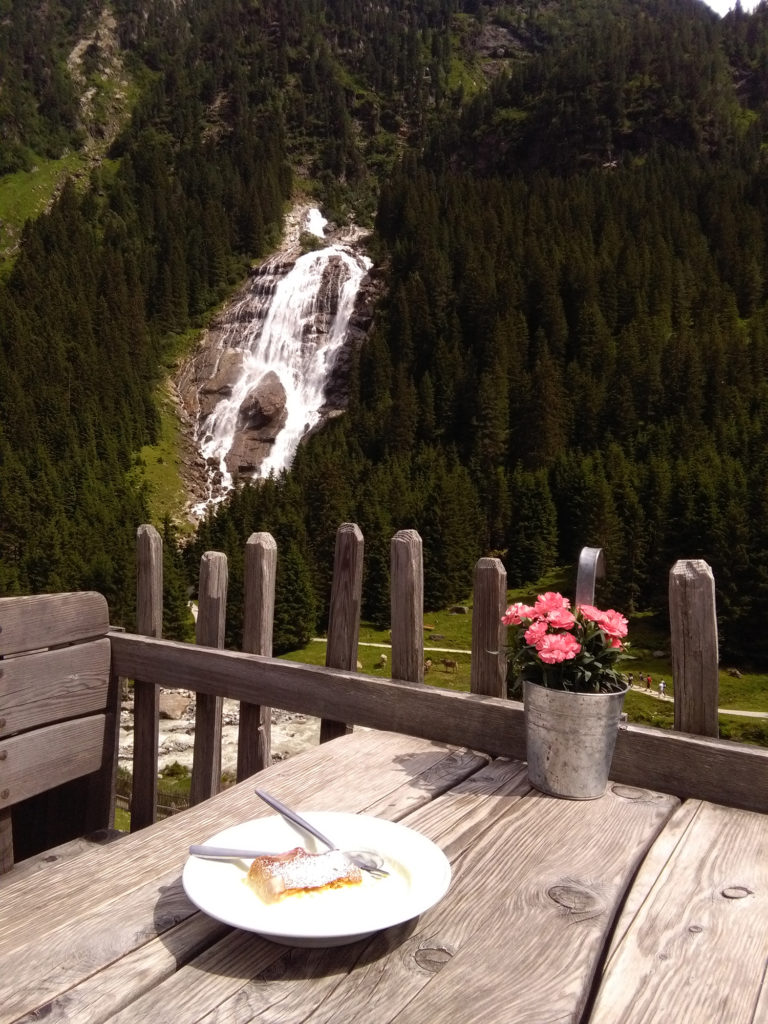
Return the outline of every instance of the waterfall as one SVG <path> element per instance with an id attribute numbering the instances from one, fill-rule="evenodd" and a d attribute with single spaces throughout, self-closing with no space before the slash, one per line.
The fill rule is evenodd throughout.
<path id="1" fill-rule="evenodd" d="M 268 260 L 255 272 L 246 289 L 222 318 L 214 376 L 200 385 L 197 442 L 210 474 L 209 498 L 193 509 L 199 516 L 234 486 L 236 477 L 260 478 L 290 466 L 300 440 L 320 422 L 325 401 L 325 386 L 339 351 L 344 344 L 360 286 L 372 262 L 343 240 L 293 258 L 281 252 Z M 317 210 L 305 211 L 304 229 L 324 239 L 325 221 Z"/>

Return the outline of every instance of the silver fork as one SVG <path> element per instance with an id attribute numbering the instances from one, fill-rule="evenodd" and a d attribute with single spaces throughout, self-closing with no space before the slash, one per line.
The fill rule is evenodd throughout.
<path id="1" fill-rule="evenodd" d="M 257 788 L 255 792 L 262 800 L 288 820 L 321 841 L 332 850 L 340 850 L 335 844 L 314 826 L 276 798 Z M 386 877 L 390 873 L 383 868 L 383 858 L 372 851 L 354 850 L 356 851 L 342 851 L 347 858 L 358 867 L 375 877 Z"/>

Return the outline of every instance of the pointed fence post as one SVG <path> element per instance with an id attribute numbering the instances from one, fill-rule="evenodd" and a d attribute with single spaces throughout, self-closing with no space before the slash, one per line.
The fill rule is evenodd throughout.
<path id="1" fill-rule="evenodd" d="M 711 568 L 704 560 L 677 560 L 669 574 L 669 606 L 671 637 L 672 668 L 674 687 L 674 728 L 679 731 L 714 737 L 719 735 L 718 705 L 719 691 L 718 644 L 715 599 L 715 583 Z"/>
<path id="2" fill-rule="evenodd" d="M 246 544 L 244 572 L 244 606 L 243 651 L 268 657 L 272 656 L 277 556 L 277 545 L 270 533 L 252 533 Z M 242 780 L 270 765 L 271 761 L 271 707 L 241 702 L 239 712 L 237 767 L 237 781 Z"/>
<path id="3" fill-rule="evenodd" d="M 362 533 L 356 524 L 344 523 L 337 530 L 330 606 L 326 660 L 326 667 L 355 671 L 357 666 L 363 567 L 364 541 Z M 351 726 L 329 719 L 321 719 L 320 742 L 324 742 L 352 731 Z"/>
<path id="4" fill-rule="evenodd" d="M 130 831 L 137 831 L 152 824 L 156 819 L 159 709 L 159 687 L 151 681 L 134 680 L 134 741 Z M 158 639 L 162 637 L 163 601 L 163 540 L 154 526 L 145 523 L 137 529 L 137 633 Z"/>
<path id="5" fill-rule="evenodd" d="M 506 697 L 506 683 L 507 667 L 505 649 L 505 629 L 500 620 L 506 608 L 507 575 L 502 562 L 497 558 L 485 557 L 478 561 L 475 569 L 472 630 L 472 650 L 470 692 L 498 697 Z"/>
<path id="6" fill-rule="evenodd" d="M 424 682 L 423 593 L 423 564 L 422 541 L 420 536 L 415 530 L 401 530 L 396 533 L 391 542 L 391 633 L 392 637 L 391 674 L 393 679 L 417 682 Z"/>
<path id="7" fill-rule="evenodd" d="M 220 790 L 221 776 L 221 751 L 223 698 L 197 692 L 196 697 L 193 763 L 189 804 L 194 805 L 216 794 Z M 226 604 L 228 581 L 227 556 L 219 552 L 205 552 L 201 560 L 198 612 L 196 628 L 196 644 L 203 646 L 223 648 L 225 636 Z"/>

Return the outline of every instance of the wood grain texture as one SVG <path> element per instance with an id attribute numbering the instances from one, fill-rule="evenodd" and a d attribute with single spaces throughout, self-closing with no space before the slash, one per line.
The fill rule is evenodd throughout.
<path id="1" fill-rule="evenodd" d="M 8 658 L 0 666 L 0 738 L 44 724 L 105 709 L 107 704 L 110 663 L 110 644 L 108 639 L 103 639 L 49 651 Z"/>
<path id="2" fill-rule="evenodd" d="M 12 820 L 11 811 L 9 807 L 4 809 L 0 808 L 0 882 L 5 873 L 10 871 L 14 864 L 13 849 Z"/>
<path id="3" fill-rule="evenodd" d="M 113 1020 L 120 1011 L 144 993 L 150 992 L 163 980 L 171 976 L 184 964 L 230 932 L 227 926 L 198 913 L 193 915 L 118 959 L 113 960 L 74 987 L 61 992 L 55 973 L 45 978 L 48 990 L 54 994 L 44 1005 L 45 1020 L 50 1024 L 71 1024 L 76 1021 L 97 1024 Z M 111 956 L 116 954 L 114 935 L 107 929 L 100 935 Z M 83 952 L 92 959 L 94 949 L 92 943 Z M 66 970 L 67 959 L 60 962 L 59 971 Z M 154 1022 L 160 1019 L 151 1013 L 146 1020 Z M 19 1021 L 39 1019 L 34 1014 Z M 3 1017 L 0 1009 L 0 1020 L 11 1019 Z"/>
<path id="4" fill-rule="evenodd" d="M 152 680 L 146 681 L 139 677 L 134 680 L 134 742 L 131 808 L 131 831 L 137 831 L 148 826 L 156 820 L 159 731 L 159 689 Z M 163 603 L 163 562 L 162 539 L 155 527 L 146 524 L 138 527 L 136 545 L 137 567 L 137 633 L 159 639 L 162 635 Z"/>
<path id="5" fill-rule="evenodd" d="M 130 1006 L 117 1018 L 117 1024 L 147 1020 L 173 1020 L 174 1024 L 204 1020 L 209 1014 L 222 1021 L 270 1020 L 288 1024 L 311 1019 L 311 1008 L 317 1006 L 319 1018 L 338 1002 L 345 1024 L 366 1017 L 366 1005 L 373 997 L 379 1013 L 391 998 L 391 987 L 385 989 L 381 1000 L 376 996 L 374 979 L 383 973 L 376 966 L 385 951 L 397 965 L 399 948 L 413 926 L 408 924 L 378 935 L 374 941 L 326 950 L 295 951 L 267 943 L 253 935 L 235 931 L 154 990 Z M 450 768 L 441 773 L 439 765 L 447 753 L 436 748 L 420 750 L 401 746 L 403 740 L 370 735 L 344 738 L 344 745 L 352 743 L 378 766 L 376 752 L 385 742 L 396 760 L 378 778 L 388 788 L 398 775 L 398 765 L 407 766 L 408 791 L 419 796 L 418 808 L 430 806 L 430 784 L 423 771 L 428 761 L 444 783 L 451 774 Z M 509 792 L 516 792 L 522 777 L 521 766 L 505 765 L 483 784 L 499 794 L 497 813 L 509 802 Z M 446 756 L 460 769 L 457 778 L 465 777 L 474 755 L 458 752 Z M 355 989 L 360 994 L 351 996 L 348 983 L 337 996 L 336 991 L 347 970 L 356 970 Z M 476 820 L 468 821 L 467 806 L 456 805 L 455 816 L 468 822 L 467 827 L 473 828 Z M 400 788 L 392 791 L 390 809 L 408 807 L 399 801 Z M 474 756 L 474 769 L 486 762 Z M 339 749 L 337 743 L 323 747 L 323 753 L 330 748 Z M 368 963 L 372 974 L 360 975 Z M 512 791 L 508 787 L 510 777 L 515 781 Z M 347 763 L 353 748 L 347 745 Z M 391 1019 L 379 1014 L 377 1021 Z M 414 822 L 412 815 L 404 820 Z"/>
<path id="6" fill-rule="evenodd" d="M 496 558 L 481 558 L 477 564 L 474 578 L 472 624 L 472 653 L 470 687 L 471 692 L 498 697 L 506 697 L 506 663 L 505 640 L 506 629 L 500 621 L 506 607 L 507 575 L 501 560 Z"/>
<path id="7" fill-rule="evenodd" d="M 765 1006 L 768 935 L 765 925 L 768 913 L 768 817 L 701 802 L 691 815 L 689 807 L 683 810 L 682 827 L 675 830 L 676 843 L 670 851 L 665 839 L 665 864 L 630 926 L 625 930 L 606 966 L 591 1018 L 592 1024 L 650 1024 L 674 1021 L 694 1021 L 698 1024 L 754 1024 L 761 1000 Z"/>
<path id="8" fill-rule="evenodd" d="M 243 650 L 268 657 L 272 655 L 277 557 L 277 545 L 270 533 L 252 533 L 246 544 L 244 574 L 244 609 Z M 248 702 L 241 702 L 238 729 L 237 776 L 238 782 L 271 764 L 271 708 Z"/>
<path id="9" fill-rule="evenodd" d="M 394 731 L 524 759 L 525 755 L 524 711 L 518 702 L 378 678 L 229 651 L 213 651 L 168 641 L 156 641 L 125 634 L 112 634 L 113 665 L 123 676 L 148 675 L 167 686 L 187 687 L 240 700 L 257 697 L 262 703 L 319 717 L 350 718 L 358 725 Z M 672 793 L 681 798 L 692 797 L 768 813 L 768 750 L 727 741 L 629 725 L 619 730 L 610 776 L 615 782 Z"/>
<path id="10" fill-rule="evenodd" d="M 347 1024 L 380 1024 L 385 1021 L 514 1022 L 575 1019 L 587 996 L 592 968 L 616 907 L 638 861 L 676 802 L 647 793 L 645 800 L 626 801 L 611 795 L 588 806 L 555 801 L 531 793 L 522 764 L 498 760 L 402 820 L 440 844 L 452 861 L 454 876 L 447 896 L 420 918 L 344 948 L 286 951 L 267 969 L 263 949 L 255 939 L 236 933 L 195 960 L 151 994 L 124 1011 L 120 1023 L 139 1022 L 151 1009 L 178 1024 L 214 1019 L 235 1023 L 257 1020 L 294 1024 L 311 1019 Z"/>
<path id="11" fill-rule="evenodd" d="M 669 575 L 669 603 L 672 670 L 675 690 L 674 719 L 675 728 L 681 731 L 715 737 L 719 735 L 718 707 L 719 687 L 719 663 L 714 575 L 705 561 L 695 559 L 676 561 Z"/>
<path id="12" fill-rule="evenodd" d="M 460 1006 L 462 1024 L 494 1024 L 578 1020 L 588 998 L 592 972 L 634 870 L 677 802 L 648 792 L 640 799 L 627 800 L 610 791 L 602 800 L 583 802 L 560 801 L 532 792 L 511 801 L 496 789 L 496 812 L 479 836 L 477 823 L 459 818 L 458 832 L 445 833 L 443 823 L 434 817 L 438 806 L 425 808 L 414 821 L 449 853 L 456 868 L 448 897 L 429 912 L 410 938 L 411 974 L 422 975 L 419 987 L 411 980 L 409 998 L 396 1018 L 398 1023 L 449 1020 Z M 462 785 L 445 796 L 441 812 L 455 800 L 462 801 Z M 512 776 L 509 795 L 521 794 L 522 778 Z M 395 979 L 394 988 L 401 993 L 409 980 L 401 975 Z M 475 791 L 483 778 L 481 772 L 464 785 Z M 406 951 L 401 951 L 400 962 L 408 966 Z M 373 1024 L 374 1016 L 360 1018 Z"/>
<path id="13" fill-rule="evenodd" d="M 390 549 L 391 579 L 391 631 L 392 641 L 391 666 L 392 678 L 414 682 L 423 683 L 424 675 L 423 602 L 423 565 L 422 540 L 415 530 L 400 530 L 392 539 Z"/>
<path id="14" fill-rule="evenodd" d="M 105 636 L 109 630 L 109 617 L 107 603 L 103 596 L 94 592 L 75 592 L 58 594 L 0 598 L 0 656 L 4 657 L 18 653 L 83 641 Z"/>
<path id="15" fill-rule="evenodd" d="M 211 693 L 198 693 L 196 698 L 193 761 L 189 803 L 195 804 L 212 796 L 219 791 L 221 783 L 221 750 L 223 702 L 222 697 Z M 225 640 L 226 606 L 228 582 L 228 569 L 226 555 L 219 552 L 205 552 L 201 559 L 196 630 L 196 644 L 214 648 L 222 648 Z"/>
<path id="16" fill-rule="evenodd" d="M 355 524 L 342 524 L 337 531 L 326 652 L 326 666 L 355 671 L 357 663 L 358 643 L 362 589 L 364 542 L 361 531 Z M 348 732 L 352 728 L 345 723 L 323 718 L 320 727 L 320 743 L 326 742 Z"/>
<path id="17" fill-rule="evenodd" d="M 95 715 L 87 718 L 70 720 L 0 741 L 0 809 L 8 808 L 21 801 L 71 780 L 99 770 L 103 761 L 106 715 Z"/>
<path id="18" fill-rule="evenodd" d="M 34 876 L 10 881 L 1 889 L 3 927 L 0 931 L 0 1021 L 12 1020 L 43 1005 L 54 1019 L 102 1020 L 147 990 L 152 1004 L 155 985 L 229 930 L 197 914 L 182 892 L 180 876 L 188 845 L 238 822 L 273 814 L 253 796 L 251 781 L 246 781 L 195 807 L 101 849 L 80 855 L 75 872 L 68 864 L 52 864 L 43 887 Z M 296 807 L 371 812 L 395 819 L 422 805 L 487 762 L 480 756 L 403 736 L 362 732 L 319 747 L 268 768 L 264 784 Z M 248 935 L 250 966 L 255 967 L 254 944 L 266 951 L 264 969 L 284 955 L 285 950 Z M 227 964 L 224 974 L 235 976 L 237 961 L 213 952 L 214 962 Z M 144 1020 L 173 1019 L 176 1010 L 159 1007 Z M 197 971 L 201 984 L 226 987 L 225 979 L 205 978 Z"/>
<path id="19" fill-rule="evenodd" d="M 125 837 L 126 833 L 110 828 L 102 828 L 90 834 L 81 836 L 45 850 L 22 861 L 14 863 L 12 874 L 0 875 L 0 891 L 12 882 L 17 883 L 26 876 L 38 875 L 38 884 L 45 887 L 47 874 L 53 864 L 72 861 L 84 853 L 91 851 L 96 847 L 109 844 Z"/>

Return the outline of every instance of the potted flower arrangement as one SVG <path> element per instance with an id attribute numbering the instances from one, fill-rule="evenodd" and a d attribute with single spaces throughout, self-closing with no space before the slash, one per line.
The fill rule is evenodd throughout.
<path id="1" fill-rule="evenodd" d="M 502 617 L 502 623 L 510 628 L 508 655 L 512 685 L 522 683 L 525 711 L 528 772 L 532 785 L 548 794 L 578 799 L 591 799 L 601 796 L 606 788 L 627 682 L 616 664 L 626 653 L 627 618 L 614 610 L 603 611 L 587 604 L 572 608 L 569 600 L 558 593 L 549 592 L 539 595 L 533 605 L 513 603 Z"/>

